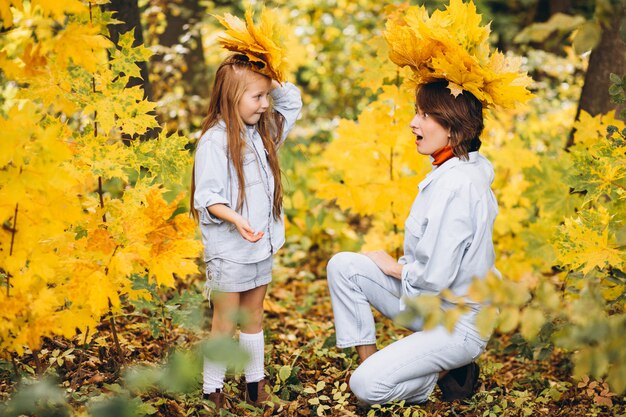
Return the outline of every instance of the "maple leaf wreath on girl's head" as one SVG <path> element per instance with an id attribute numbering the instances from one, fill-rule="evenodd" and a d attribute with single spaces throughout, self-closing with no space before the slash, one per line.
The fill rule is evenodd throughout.
<path id="1" fill-rule="evenodd" d="M 437 10 L 430 17 L 423 6 L 399 6 L 388 18 L 384 35 L 390 49 L 389 58 L 400 67 L 409 66 L 413 72 L 413 80 L 419 85 L 442 79 L 447 80 L 449 89 L 455 97 L 465 91 L 472 93 L 482 103 L 484 108 L 511 108 L 518 102 L 525 102 L 532 96 L 527 87 L 532 81 L 525 73 L 518 71 L 522 60 L 508 58 L 496 50 L 491 54 L 488 39 L 490 31 L 489 24 L 480 27 L 481 15 L 476 13 L 476 8 L 473 2 L 464 3 L 460 0 L 451 0 L 445 11 Z"/>
<path id="2" fill-rule="evenodd" d="M 226 29 L 225 34 L 217 39 L 225 49 L 242 54 L 250 61 L 256 71 L 282 83 L 286 80 L 287 62 L 286 49 L 281 40 L 281 33 L 275 13 L 270 10 L 262 9 L 259 18 L 260 23 L 257 28 L 253 21 L 253 11 L 249 6 L 245 13 L 245 23 L 237 17 L 227 13 L 222 16 L 215 16 Z"/>

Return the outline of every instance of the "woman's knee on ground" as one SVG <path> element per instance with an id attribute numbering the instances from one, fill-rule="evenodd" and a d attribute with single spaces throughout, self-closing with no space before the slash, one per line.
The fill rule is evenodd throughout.
<path id="1" fill-rule="evenodd" d="M 383 404 L 391 401 L 390 397 L 391 389 L 373 374 L 367 371 L 367 367 L 361 366 L 357 368 L 351 377 L 349 382 L 350 388 L 354 395 L 360 400 L 368 404 Z"/>
<path id="2" fill-rule="evenodd" d="M 355 255 L 358 254 L 351 252 L 339 252 L 332 257 L 329 261 L 327 265 L 327 276 L 329 281 L 337 280 L 349 276 L 351 268 L 353 269 Z"/>

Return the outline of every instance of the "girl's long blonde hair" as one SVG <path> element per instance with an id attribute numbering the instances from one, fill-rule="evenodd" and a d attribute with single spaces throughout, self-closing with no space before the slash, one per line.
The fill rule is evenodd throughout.
<path id="1" fill-rule="evenodd" d="M 245 90 L 248 71 L 254 71 L 254 64 L 248 61 L 244 55 L 234 55 L 224 60 L 217 70 L 207 113 L 202 125 L 202 134 L 222 120 L 226 124 L 227 142 L 227 153 L 229 168 L 231 163 L 235 170 L 238 182 L 238 198 L 235 210 L 241 213 L 245 200 L 245 180 L 243 168 L 243 156 L 246 145 L 245 138 L 245 125 L 238 111 L 238 106 Z M 270 108 L 262 114 L 256 127 L 262 139 L 263 144 L 267 152 L 269 164 L 274 177 L 273 217 L 278 220 L 281 214 L 283 193 L 281 179 L 281 175 L 277 152 L 278 145 L 282 137 L 284 121 L 282 115 Z M 190 209 L 194 218 L 198 220 L 198 214 L 194 207 L 195 181 L 195 163 L 192 174 L 190 202 Z"/>

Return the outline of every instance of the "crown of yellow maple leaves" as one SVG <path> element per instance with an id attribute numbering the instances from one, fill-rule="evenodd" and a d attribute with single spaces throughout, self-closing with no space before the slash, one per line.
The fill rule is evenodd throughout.
<path id="1" fill-rule="evenodd" d="M 287 64 L 286 50 L 281 40 L 281 32 L 275 14 L 270 10 L 263 8 L 260 14 L 258 27 L 254 24 L 252 8 L 248 7 L 245 13 L 245 22 L 237 17 L 227 13 L 222 16 L 215 16 L 226 29 L 225 36 L 217 38 L 221 45 L 226 49 L 246 56 L 249 61 L 253 64 L 252 69 L 273 79 L 282 82 L 286 80 Z"/>
<path id="2" fill-rule="evenodd" d="M 445 10 L 436 10 L 430 17 L 423 6 L 401 6 L 388 17 L 384 36 L 390 48 L 389 57 L 396 64 L 402 67 L 409 66 L 413 72 L 413 79 L 419 86 L 440 79 L 448 80 L 448 87 L 454 97 L 466 90 L 471 93 L 482 102 L 484 107 L 512 108 L 517 102 L 523 102 L 531 98 L 531 93 L 526 89 L 532 80 L 523 72 L 519 70 L 521 59 L 508 58 L 498 51 L 491 53 L 488 38 L 490 31 L 490 25 L 480 26 L 481 16 L 476 13 L 476 8 L 473 2 L 464 3 L 460 0 L 451 0 Z"/>

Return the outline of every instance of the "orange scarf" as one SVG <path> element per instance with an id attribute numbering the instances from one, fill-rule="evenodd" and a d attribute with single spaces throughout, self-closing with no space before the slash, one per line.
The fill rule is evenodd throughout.
<path id="1" fill-rule="evenodd" d="M 455 156 L 454 155 L 452 148 L 448 145 L 436 151 L 431 155 L 434 159 L 432 162 L 432 165 L 438 166 L 442 164 L 451 158 Z"/>

